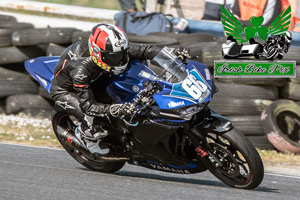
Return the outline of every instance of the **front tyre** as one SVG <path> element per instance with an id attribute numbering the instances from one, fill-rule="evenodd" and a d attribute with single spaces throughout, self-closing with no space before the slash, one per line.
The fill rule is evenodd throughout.
<path id="1" fill-rule="evenodd" d="M 252 189 L 256 187 L 260 184 L 263 179 L 264 175 L 264 169 L 262 161 L 258 153 L 255 148 L 249 140 L 241 133 L 237 129 L 233 128 L 232 130 L 222 135 L 215 135 L 213 134 L 208 136 L 209 140 L 208 141 L 212 149 L 211 151 L 214 155 L 219 161 L 219 163 L 217 162 L 209 156 L 206 156 L 205 163 L 210 172 L 223 182 L 230 186 L 237 188 L 244 189 Z"/>
<path id="2" fill-rule="evenodd" d="M 104 172 L 108 173 L 112 173 L 117 171 L 121 169 L 125 164 L 125 162 L 106 162 L 100 161 L 94 158 L 90 155 L 85 154 L 67 144 L 66 142 L 57 131 L 62 132 L 69 131 L 74 137 L 74 131 L 77 126 L 78 122 L 78 120 L 74 117 L 65 112 L 57 112 L 53 111 L 52 116 L 52 123 L 53 129 L 57 138 L 65 150 L 77 161 L 84 166 L 94 171 Z"/>

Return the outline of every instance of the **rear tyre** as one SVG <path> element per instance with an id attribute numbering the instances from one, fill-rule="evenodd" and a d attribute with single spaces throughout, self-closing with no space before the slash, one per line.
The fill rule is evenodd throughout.
<path id="1" fill-rule="evenodd" d="M 263 179 L 264 175 L 264 169 L 262 161 L 258 153 L 255 148 L 247 138 L 236 129 L 234 127 L 232 130 L 220 136 L 216 135 L 209 135 L 208 137 L 210 138 L 209 143 L 212 149 L 213 154 L 222 162 L 222 166 L 217 166 L 217 164 L 206 157 L 205 162 L 206 166 L 212 174 L 216 176 L 220 180 L 226 184 L 233 187 L 243 189 L 252 189 L 256 187 L 260 184 Z"/>
<path id="2" fill-rule="evenodd" d="M 125 164 L 125 162 L 105 162 L 93 159 L 90 155 L 86 155 L 76 149 L 71 147 L 62 139 L 58 133 L 58 131 L 63 131 L 63 132 L 68 130 L 74 134 L 74 131 L 77 126 L 78 122 L 78 120 L 74 117 L 70 115 L 65 112 L 57 112 L 53 111 L 52 118 L 52 123 L 53 129 L 57 138 L 65 150 L 77 161 L 84 166 L 94 171 L 96 171 L 108 173 L 112 173 L 117 171 L 121 169 Z"/>

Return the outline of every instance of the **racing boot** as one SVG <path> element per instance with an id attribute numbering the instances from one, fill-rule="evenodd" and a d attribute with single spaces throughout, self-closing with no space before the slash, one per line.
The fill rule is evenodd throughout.
<path id="1" fill-rule="evenodd" d="M 106 130 L 102 130 L 93 134 L 92 135 L 88 129 L 84 131 L 82 129 L 82 124 L 80 123 L 75 130 L 75 135 L 80 142 L 82 146 L 86 147 L 91 153 L 95 154 L 104 155 L 109 153 L 109 149 L 108 146 L 100 139 L 108 135 Z"/>

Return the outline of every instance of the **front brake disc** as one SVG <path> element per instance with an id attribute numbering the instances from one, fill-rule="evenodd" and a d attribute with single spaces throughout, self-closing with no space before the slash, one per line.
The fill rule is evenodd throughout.
<path id="1" fill-rule="evenodd" d="M 233 156 L 232 153 L 225 148 L 221 145 L 216 143 L 210 143 L 210 145 L 212 149 L 213 154 L 217 157 L 222 164 L 222 166 L 220 166 L 216 167 L 216 171 L 217 170 L 222 174 L 228 177 L 233 178 L 237 177 L 240 173 L 240 170 L 239 165 L 237 161 Z"/>

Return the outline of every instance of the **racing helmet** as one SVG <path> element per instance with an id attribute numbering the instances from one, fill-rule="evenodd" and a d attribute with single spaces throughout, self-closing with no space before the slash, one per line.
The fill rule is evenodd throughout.
<path id="1" fill-rule="evenodd" d="M 292 33 L 289 31 L 287 31 L 285 35 L 285 40 L 290 43 L 292 39 Z"/>
<path id="2" fill-rule="evenodd" d="M 113 75 L 118 75 L 124 72 L 128 64 L 129 59 L 128 52 L 128 40 L 127 36 L 123 30 L 118 27 L 114 25 L 108 24 L 99 24 L 92 28 L 92 32 L 90 35 L 88 43 L 90 56 L 91 56 L 93 60 L 99 67 Z"/>

